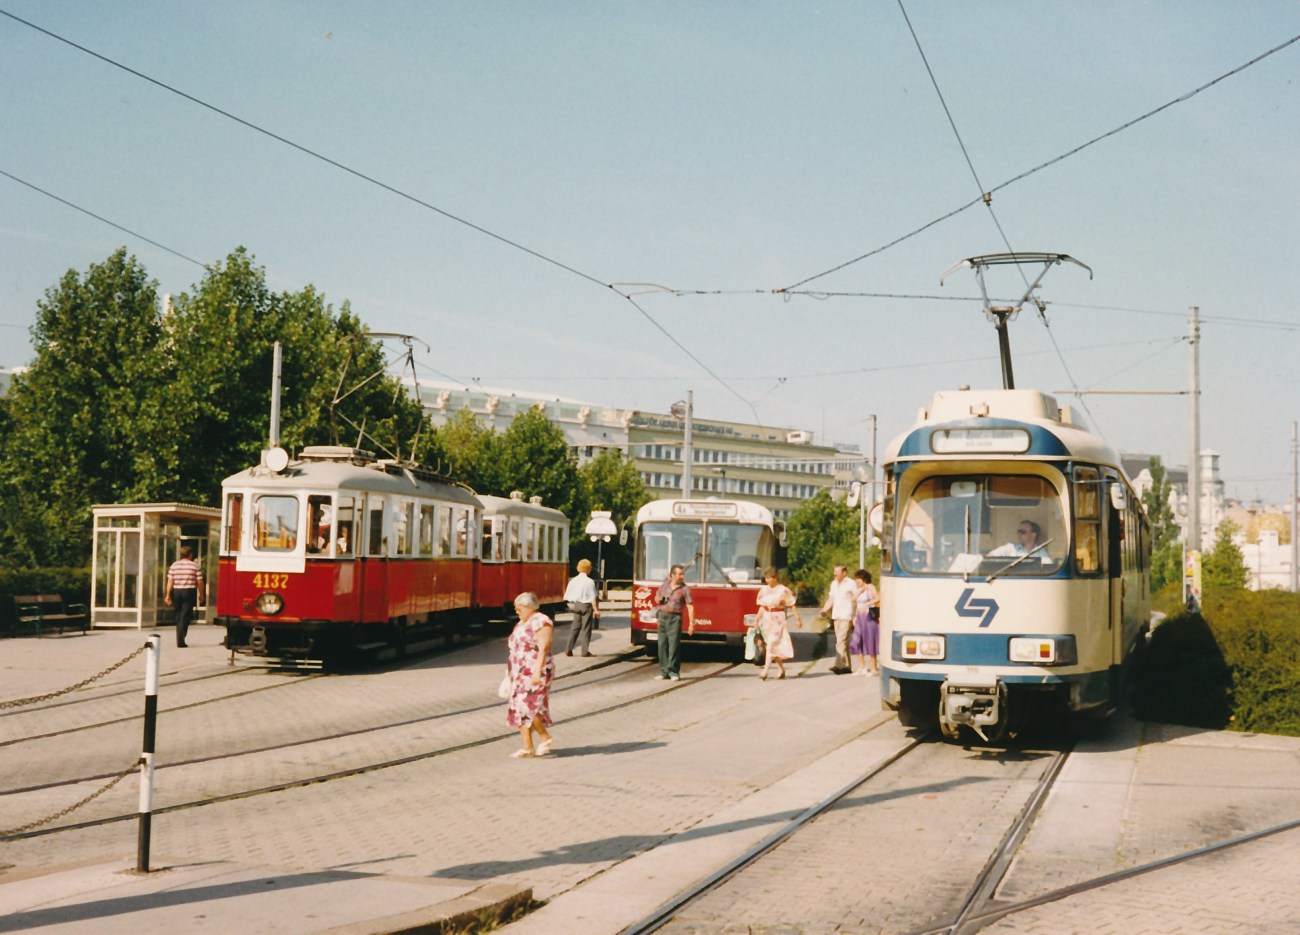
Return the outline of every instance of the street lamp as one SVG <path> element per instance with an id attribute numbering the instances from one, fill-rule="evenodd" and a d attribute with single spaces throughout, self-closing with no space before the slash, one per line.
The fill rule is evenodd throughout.
<path id="1" fill-rule="evenodd" d="M 613 536 L 617 534 L 618 530 L 612 520 L 612 513 L 608 511 L 593 511 L 584 531 L 597 546 L 597 575 L 603 586 L 604 578 L 604 569 L 601 554 L 602 544 L 610 541 Z"/>

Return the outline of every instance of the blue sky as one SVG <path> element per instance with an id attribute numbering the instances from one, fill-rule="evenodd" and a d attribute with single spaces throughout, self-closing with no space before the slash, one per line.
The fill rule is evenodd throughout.
<path id="1" fill-rule="evenodd" d="M 1201 308 L 1202 444 L 1219 452 L 1230 495 L 1280 502 L 1290 494 L 1289 425 L 1300 416 L 1300 320 L 1292 290 L 1300 231 L 1300 42 L 1194 96 L 994 193 L 991 211 L 978 205 L 801 288 L 928 298 L 772 294 L 888 244 L 1004 183 L 1207 83 L 1300 34 L 1300 4 L 1276 2 L 933 3 L 820 3 L 58 3 L 0 0 L 0 8 L 547 258 L 542 259 L 347 173 L 0 15 L 0 169 L 202 263 L 247 246 L 278 290 L 315 284 L 336 306 L 346 300 L 373 329 L 417 335 L 420 373 L 660 412 L 693 389 L 698 416 L 812 429 L 819 441 L 870 444 L 868 415 L 878 415 L 880 449 L 939 388 L 999 385 L 996 339 L 969 271 L 938 277 L 962 257 L 1005 251 L 1011 248 L 1068 253 L 1094 268 L 1056 267 L 1042 283 L 1050 329 L 1028 310 L 1010 325 L 1018 386 L 1047 389 L 1178 390 L 1188 387 L 1187 308 Z M 0 367 L 26 364 L 36 301 L 69 269 L 84 270 L 124 244 L 168 292 L 184 292 L 203 275 L 200 267 L 0 175 Z M 1186 396 L 1083 396 L 1087 414 L 1115 447 L 1187 462 Z M 1024 283 L 1008 268 L 988 276 L 993 294 L 1018 296 Z M 643 283 L 710 294 L 678 295 L 628 286 L 640 310 L 607 284 Z M 955 134 L 926 68 L 927 60 L 961 138 Z"/>

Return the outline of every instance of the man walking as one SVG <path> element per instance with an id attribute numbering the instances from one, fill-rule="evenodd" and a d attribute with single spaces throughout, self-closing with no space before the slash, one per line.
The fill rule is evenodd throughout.
<path id="1" fill-rule="evenodd" d="M 185 648 L 187 631 L 194 610 L 197 605 L 199 591 L 203 586 L 203 576 L 201 567 L 193 558 L 193 549 L 187 545 L 181 547 L 179 559 L 172 564 L 167 572 L 165 588 L 165 605 L 174 607 L 173 620 L 176 630 L 176 639 L 178 648 Z"/>
<path id="2" fill-rule="evenodd" d="M 835 634 L 836 660 L 830 671 L 835 674 L 846 674 L 852 672 L 848 649 L 858 587 L 855 581 L 847 576 L 847 567 L 842 564 L 836 564 L 833 570 L 833 580 L 829 589 L 827 599 L 821 611 L 821 617 L 831 616 Z"/>
<path id="3" fill-rule="evenodd" d="M 573 656 L 575 645 L 578 649 L 578 655 L 584 657 L 592 655 L 589 651 L 589 644 L 594 620 L 600 617 L 596 584 L 587 574 L 592 568 L 590 560 L 583 558 L 577 564 L 577 573 L 569 582 L 564 595 L 568 610 L 573 614 L 565 656 Z"/>
<path id="4" fill-rule="evenodd" d="M 680 643 L 682 617 L 685 612 L 688 624 L 688 635 L 693 635 L 695 626 L 693 604 L 689 588 L 685 585 L 683 565 L 677 564 L 671 567 L 668 579 L 660 586 L 657 596 L 658 609 L 657 614 L 658 629 L 657 633 L 658 657 L 660 672 L 656 679 L 679 680 L 680 660 L 681 656 Z"/>

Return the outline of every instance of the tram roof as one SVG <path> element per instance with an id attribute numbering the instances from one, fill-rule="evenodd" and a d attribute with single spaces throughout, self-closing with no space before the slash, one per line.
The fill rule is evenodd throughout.
<path id="1" fill-rule="evenodd" d="M 465 487 L 390 462 L 358 460 L 325 460 L 304 459 L 293 461 L 280 473 L 260 464 L 223 479 L 223 488 L 240 487 L 289 490 L 294 489 L 326 490 L 339 489 L 362 490 L 401 496 L 426 496 L 438 499 L 478 505 L 478 498 Z"/>
<path id="2" fill-rule="evenodd" d="M 1031 458 L 1050 460 L 1080 459 L 1119 467 L 1121 459 L 1105 440 L 1092 431 L 1072 407 L 1060 405 L 1053 395 L 1030 389 L 961 390 L 936 392 L 929 408 L 920 410 L 916 424 L 890 442 L 886 449 L 884 462 L 958 456 L 992 460 Z"/>
<path id="3" fill-rule="evenodd" d="M 749 501 L 712 498 L 702 499 L 665 499 L 653 501 L 641 507 L 636 516 L 637 525 L 646 522 L 667 522 L 675 520 L 704 520 L 745 523 L 771 526 L 773 522 L 772 512 L 762 505 Z"/>
<path id="4" fill-rule="evenodd" d="M 526 501 L 519 497 L 504 497 L 489 495 L 477 495 L 487 513 L 497 515 L 522 516 L 557 521 L 568 522 L 563 512 L 530 500 Z"/>

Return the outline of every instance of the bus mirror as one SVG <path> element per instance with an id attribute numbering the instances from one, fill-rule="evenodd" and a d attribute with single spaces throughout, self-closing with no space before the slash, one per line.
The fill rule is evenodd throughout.
<path id="1" fill-rule="evenodd" d="M 1122 485 L 1118 483 L 1112 483 L 1110 486 L 1110 499 L 1112 507 L 1117 511 L 1124 511 L 1127 507 L 1127 500 L 1126 493 Z"/>
<path id="2" fill-rule="evenodd" d="M 626 546 L 628 538 L 628 529 L 625 527 L 620 530 L 619 535 L 619 542 L 621 546 Z"/>
<path id="3" fill-rule="evenodd" d="M 875 504 L 870 511 L 868 515 L 868 523 L 873 532 L 878 536 L 882 535 L 884 503 L 883 501 Z"/>

